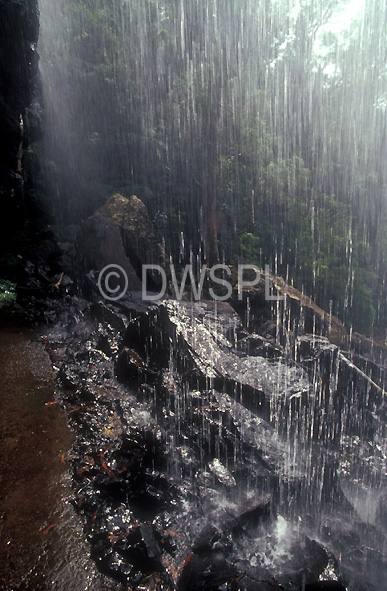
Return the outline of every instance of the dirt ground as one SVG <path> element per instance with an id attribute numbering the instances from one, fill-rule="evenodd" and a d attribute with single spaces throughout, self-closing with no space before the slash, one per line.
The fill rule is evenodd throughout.
<path id="1" fill-rule="evenodd" d="M 67 425 L 66 419 L 55 400 L 55 376 L 48 356 L 38 336 L 29 329 L 17 323 L 0 327 L 0 588 L 6 591 L 36 591 L 57 590 L 118 589 L 114 584 L 101 578 L 90 559 L 87 545 L 83 538 L 81 524 L 70 503 L 72 496 L 70 478 L 65 458 L 73 440 L 73 435 Z"/>

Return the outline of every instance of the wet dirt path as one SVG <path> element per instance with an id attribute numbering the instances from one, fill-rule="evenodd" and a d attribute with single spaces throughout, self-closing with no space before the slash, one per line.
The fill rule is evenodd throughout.
<path id="1" fill-rule="evenodd" d="M 71 495 L 70 477 L 67 465 L 63 461 L 73 440 L 73 434 L 68 428 L 66 419 L 54 401 L 55 377 L 49 358 L 37 336 L 27 328 L 17 325 L 0 328 L 0 588 L 6 591 L 44 591 L 48 589 L 77 591 L 117 589 L 119 587 L 100 577 L 89 557 L 88 547 L 83 538 L 81 524 L 70 503 Z"/>

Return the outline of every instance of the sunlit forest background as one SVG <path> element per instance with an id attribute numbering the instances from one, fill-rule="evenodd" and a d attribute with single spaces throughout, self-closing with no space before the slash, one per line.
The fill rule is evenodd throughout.
<path id="1" fill-rule="evenodd" d="M 172 259 L 187 263 L 190 256 L 208 262 L 269 264 L 273 271 L 316 300 L 320 306 L 340 317 L 350 329 L 364 331 L 387 323 L 387 150 L 386 146 L 387 72 L 387 8 L 380 0 L 353 3 L 324 0 L 108 0 L 41 0 L 42 18 L 39 48 L 44 89 L 44 139 L 28 148 L 31 168 L 40 160 L 41 173 L 35 189 L 58 226 L 75 228 L 114 192 L 143 199 Z"/>

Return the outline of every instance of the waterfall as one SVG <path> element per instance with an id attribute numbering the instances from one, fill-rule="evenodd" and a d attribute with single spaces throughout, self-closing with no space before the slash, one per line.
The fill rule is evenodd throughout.
<path id="1" fill-rule="evenodd" d="M 99 570 L 131 589 L 310 589 L 321 588 L 382 590 L 386 574 L 387 488 L 386 407 L 386 166 L 386 9 L 375 0 L 327 3 L 317 0 L 268 2 L 203 0 L 132 0 L 94 1 L 41 0 L 41 35 L 39 47 L 45 103 L 45 136 L 37 148 L 45 181 L 42 189 L 58 242 L 65 245 L 63 298 L 54 327 L 47 329 L 47 342 L 64 388 L 61 400 L 77 433 L 71 460 L 76 502 Z M 139 289 L 146 278 L 155 295 L 157 270 L 164 274 L 164 297 L 144 298 Z M 128 281 L 119 298 L 119 269 Z M 112 298 L 101 293 L 110 284 Z M 260 269 L 260 282 L 249 276 Z"/>

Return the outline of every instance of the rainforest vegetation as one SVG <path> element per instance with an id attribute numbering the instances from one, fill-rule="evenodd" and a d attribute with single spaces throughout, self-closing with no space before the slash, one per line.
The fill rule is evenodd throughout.
<path id="1" fill-rule="evenodd" d="M 342 319 L 347 326 L 359 331 L 386 324 L 387 222 L 386 112 L 387 106 L 387 8 L 380 0 L 366 0 L 355 18 L 345 17 L 346 2 L 335 0 L 236 0 L 232 2 L 217 0 L 41 0 L 49 27 L 43 25 L 39 45 L 44 86 L 45 139 L 30 146 L 30 162 L 42 161 L 40 180 L 34 191 L 44 196 L 56 224 L 74 227 L 102 204 L 113 191 L 143 199 L 174 261 L 188 262 L 190 256 L 202 261 L 232 264 L 242 261 L 266 265 Z"/>

